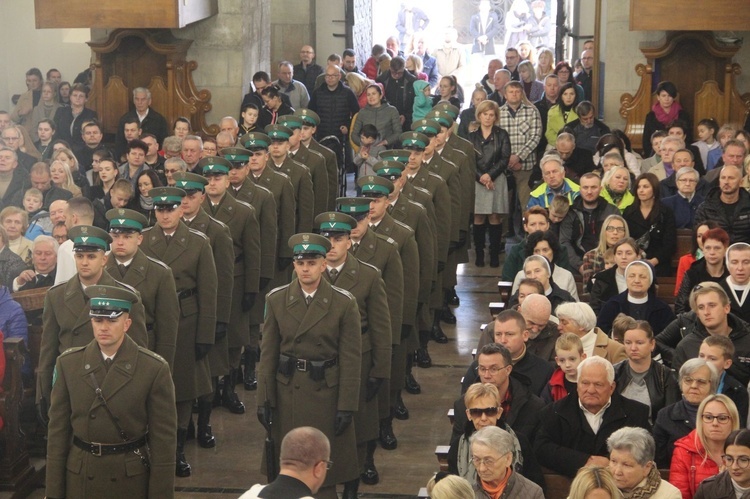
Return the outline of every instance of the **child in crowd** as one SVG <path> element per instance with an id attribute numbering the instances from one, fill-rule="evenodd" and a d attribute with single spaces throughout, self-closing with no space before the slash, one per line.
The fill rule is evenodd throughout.
<path id="1" fill-rule="evenodd" d="M 560 235 L 560 228 L 563 221 L 569 213 L 570 204 L 566 196 L 560 195 L 555 195 L 552 200 L 549 207 L 549 213 L 550 229 L 559 239 Z"/>
<path id="2" fill-rule="evenodd" d="M 30 188 L 24 193 L 23 202 L 23 206 L 28 215 L 29 221 L 29 226 L 25 234 L 26 238 L 32 241 L 40 234 L 51 235 L 53 226 L 47 211 L 43 210 L 43 195 L 41 191 L 35 188 Z"/>
<path id="3" fill-rule="evenodd" d="M 660 148 L 662 140 L 667 136 L 667 132 L 663 130 L 657 130 L 652 135 L 650 139 L 653 152 L 652 156 L 644 159 L 641 163 L 641 172 L 646 173 L 657 164 L 661 162 Z"/>
<path id="4" fill-rule="evenodd" d="M 741 426 L 745 424 L 748 414 L 748 391 L 739 381 L 726 371 L 732 366 L 735 352 L 735 346 L 731 339 L 725 336 L 712 335 L 704 339 L 699 350 L 699 358 L 714 365 L 719 375 L 719 384 L 716 393 L 727 395 L 736 405 L 740 416 Z"/>
<path id="5" fill-rule="evenodd" d="M 697 129 L 699 140 L 693 143 L 692 145 L 697 146 L 700 152 L 702 160 L 704 165 L 707 164 L 709 151 L 720 147 L 719 142 L 716 140 L 719 129 L 718 123 L 712 118 L 700 120 Z"/>
<path id="6" fill-rule="evenodd" d="M 368 175 L 374 175 L 376 174 L 372 166 L 379 161 L 378 154 L 386 147 L 381 145 L 376 145 L 379 141 L 379 134 L 377 128 L 372 124 L 367 124 L 362 126 L 360 133 L 360 149 L 354 157 L 353 162 L 358 169 L 357 174 L 357 178 Z"/>
<path id="7" fill-rule="evenodd" d="M 719 130 L 717 134 L 717 138 L 720 147 L 716 147 L 707 153 L 706 172 L 718 166 L 723 166 L 722 156 L 724 147 L 727 141 L 735 138 L 737 130 L 733 125 L 723 125 Z"/>
<path id="8" fill-rule="evenodd" d="M 240 132 L 239 135 L 240 137 L 247 133 L 254 131 L 256 128 L 256 123 L 258 119 L 259 113 L 258 106 L 252 103 L 249 103 L 242 107 L 241 114 Z"/>
<path id="9" fill-rule="evenodd" d="M 570 393 L 575 392 L 577 388 L 577 370 L 578 366 L 586 357 L 581 340 L 578 336 L 572 333 L 563 333 L 557 340 L 555 346 L 555 360 L 558 366 L 553 373 L 547 385 L 541 393 L 541 397 L 545 402 L 550 403 L 561 399 L 565 397 Z"/>
<path id="10" fill-rule="evenodd" d="M 633 322 L 633 318 L 623 313 L 619 313 L 615 318 L 612 325 L 612 329 L 611 334 L 613 339 L 619 343 L 624 344 L 624 335 L 627 330 L 631 328 Z"/>
<path id="11" fill-rule="evenodd" d="M 422 119 L 432 110 L 433 102 L 430 92 L 430 84 L 426 81 L 418 80 L 413 82 L 414 90 L 413 117 L 414 121 Z"/>

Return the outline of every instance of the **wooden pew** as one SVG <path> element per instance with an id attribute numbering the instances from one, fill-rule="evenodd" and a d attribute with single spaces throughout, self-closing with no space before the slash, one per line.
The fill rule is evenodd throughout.
<path id="1" fill-rule="evenodd" d="M 674 292 L 675 285 L 676 281 L 676 277 L 658 277 L 656 281 L 657 287 L 657 297 L 669 305 L 674 308 L 675 299 Z"/>
<path id="2" fill-rule="evenodd" d="M 447 460 L 450 447 L 449 445 L 438 445 L 435 450 L 435 454 L 438 460 L 440 467 L 440 471 L 448 471 L 448 464 Z"/>
<path id="3" fill-rule="evenodd" d="M 672 262 L 672 267 L 676 269 L 680 259 L 683 255 L 691 253 L 693 248 L 693 233 L 692 229 L 676 229 L 677 237 L 677 242 L 675 254 L 673 255 Z"/>
<path id="4" fill-rule="evenodd" d="M 509 300 L 512 293 L 511 292 L 513 284 L 511 281 L 498 281 L 498 289 L 500 297 L 500 300 L 507 303 Z"/>
<path id="5" fill-rule="evenodd" d="M 452 427 L 456 419 L 455 418 L 454 409 L 452 408 L 448 410 L 447 415 L 448 418 L 451 425 Z"/>
<path id="6" fill-rule="evenodd" d="M 495 317 L 506 308 L 506 302 L 490 302 L 489 305 L 490 313 L 493 318 Z"/>

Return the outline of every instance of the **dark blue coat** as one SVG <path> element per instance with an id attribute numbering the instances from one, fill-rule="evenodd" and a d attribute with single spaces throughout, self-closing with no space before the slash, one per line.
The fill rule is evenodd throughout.
<path id="1" fill-rule="evenodd" d="M 646 307 L 645 314 L 646 319 L 652 327 L 655 335 L 659 333 L 676 318 L 669 305 L 656 297 L 654 293 L 650 291 L 648 300 L 643 306 Z M 620 313 L 631 315 L 630 310 L 631 304 L 628 300 L 628 291 L 626 290 L 610 299 L 605 303 L 600 312 L 597 319 L 597 326 L 602 329 L 605 333 L 610 334 L 615 317 Z"/>
<path id="2" fill-rule="evenodd" d="M 679 194 L 676 194 L 662 199 L 662 203 L 674 212 L 675 222 L 676 229 L 687 228 L 693 229 L 695 214 L 698 208 L 704 201 L 704 196 L 696 192 L 691 201 L 688 200 Z"/>

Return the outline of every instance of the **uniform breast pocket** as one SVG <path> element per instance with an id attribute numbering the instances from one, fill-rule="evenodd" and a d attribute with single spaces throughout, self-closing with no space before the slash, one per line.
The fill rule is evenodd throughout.
<path id="1" fill-rule="evenodd" d="M 197 296 L 190 296 L 180 300 L 180 304 L 181 312 L 182 317 L 188 317 L 194 315 L 198 313 L 198 307 Z"/>
<path id="2" fill-rule="evenodd" d="M 325 379 L 327 387 L 336 387 L 339 383 L 339 366 L 333 366 L 325 370 Z"/>
<path id="3" fill-rule="evenodd" d="M 276 375 L 276 381 L 284 385 L 288 385 L 290 382 L 291 378 L 283 375 L 283 374 L 277 372 Z"/>
<path id="4" fill-rule="evenodd" d="M 66 467 L 67 471 L 76 474 L 80 474 L 82 466 L 82 451 L 76 448 L 69 455 L 66 463 Z"/>

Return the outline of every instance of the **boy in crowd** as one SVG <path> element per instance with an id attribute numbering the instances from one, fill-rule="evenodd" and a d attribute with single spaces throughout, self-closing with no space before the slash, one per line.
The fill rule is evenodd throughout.
<path id="1" fill-rule="evenodd" d="M 246 134 L 255 130 L 259 114 L 258 106 L 252 103 L 248 103 L 242 107 L 241 114 L 241 118 L 240 131 L 238 136 L 242 137 Z"/>
<path id="2" fill-rule="evenodd" d="M 378 141 L 379 135 L 377 128 L 372 124 L 367 124 L 362 127 L 360 134 L 360 149 L 353 159 L 354 164 L 358 167 L 358 178 L 369 175 L 376 175 L 373 169 L 373 165 L 379 161 L 378 153 L 386 148 L 381 145 L 375 145 Z"/>
<path id="3" fill-rule="evenodd" d="M 719 375 L 719 384 L 716 393 L 727 395 L 736 404 L 740 417 L 740 421 L 746 421 L 748 414 L 748 391 L 737 379 L 727 372 L 733 362 L 733 357 L 735 353 L 735 347 L 731 339 L 725 336 L 713 335 L 704 339 L 700 347 L 699 353 L 699 357 L 714 365 Z"/>
<path id="4" fill-rule="evenodd" d="M 41 191 L 35 188 L 31 188 L 25 191 L 23 199 L 23 207 L 28 214 L 29 222 L 29 226 L 25 234 L 26 238 L 32 241 L 40 234 L 51 235 L 53 226 L 47 211 L 43 210 L 43 195 Z"/>
<path id="5" fill-rule="evenodd" d="M 542 392 L 541 397 L 546 403 L 551 403 L 565 397 L 570 393 L 577 391 L 577 372 L 578 366 L 586 357 L 582 343 L 579 337 L 572 333 L 564 333 L 557 340 L 555 346 L 555 360 L 558 366 L 555 370 L 550 380 L 545 388 Z"/>

